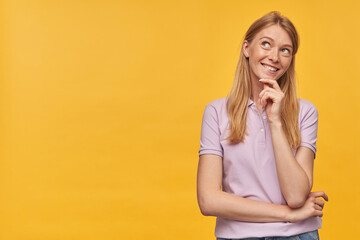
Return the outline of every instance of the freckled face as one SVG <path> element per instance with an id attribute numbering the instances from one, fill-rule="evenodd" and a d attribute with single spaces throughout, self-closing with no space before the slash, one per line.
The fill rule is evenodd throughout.
<path id="1" fill-rule="evenodd" d="M 263 29 L 255 35 L 254 39 L 250 42 L 245 40 L 243 46 L 243 50 L 246 57 L 248 58 L 250 67 L 250 75 L 252 81 L 261 79 L 261 78 L 278 80 L 287 70 L 291 63 L 292 58 L 292 54 L 293 48 L 291 39 L 287 32 L 282 28 L 278 25 L 273 25 Z"/>

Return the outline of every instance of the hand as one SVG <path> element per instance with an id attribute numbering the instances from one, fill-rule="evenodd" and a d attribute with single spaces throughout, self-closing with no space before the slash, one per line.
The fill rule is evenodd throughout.
<path id="1" fill-rule="evenodd" d="M 281 113 L 282 101 L 284 97 L 284 94 L 280 88 L 276 80 L 266 79 L 260 79 L 259 81 L 263 83 L 264 85 L 264 89 L 260 92 L 259 96 L 260 100 L 260 104 L 264 107 L 270 123 L 276 122 L 277 121 L 281 122 Z"/>
<path id="2" fill-rule="evenodd" d="M 321 199 L 317 199 L 320 197 L 327 201 L 328 201 L 328 196 L 322 191 L 318 191 L 316 192 L 311 192 L 308 197 L 308 198 L 305 203 L 301 208 L 296 209 L 292 209 L 290 210 L 289 221 L 292 222 L 296 222 L 304 220 L 311 217 L 316 217 L 316 216 L 320 217 L 324 216 L 322 211 L 324 207 L 325 202 Z"/>

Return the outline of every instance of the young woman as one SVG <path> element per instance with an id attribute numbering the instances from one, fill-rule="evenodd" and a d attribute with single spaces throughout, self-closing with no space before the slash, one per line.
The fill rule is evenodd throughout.
<path id="1" fill-rule="evenodd" d="M 321 228 L 322 210 L 325 202 L 321 199 L 329 200 L 325 192 L 311 192 L 313 181 L 313 165 L 316 149 L 318 115 L 315 106 L 307 100 L 297 99 L 295 77 L 295 55 L 298 49 L 298 36 L 294 25 L 285 17 L 276 12 L 270 12 L 252 24 L 245 35 L 233 85 L 228 97 L 213 101 L 206 106 L 203 118 L 200 143 L 197 190 L 199 207 L 204 216 L 217 216 L 215 235 L 219 239 L 305 239 L 318 239 L 317 229 Z"/>

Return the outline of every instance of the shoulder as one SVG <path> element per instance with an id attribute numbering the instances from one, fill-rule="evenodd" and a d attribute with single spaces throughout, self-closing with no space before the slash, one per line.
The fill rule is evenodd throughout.
<path id="1" fill-rule="evenodd" d="M 226 111 L 226 102 L 227 98 L 225 97 L 226 98 L 222 98 L 214 100 L 207 104 L 205 110 L 210 111 L 217 112 L 215 113 L 220 114 L 225 111 Z"/>
<path id="2" fill-rule="evenodd" d="M 225 97 L 223 98 L 222 98 L 214 100 L 207 104 L 207 106 L 210 106 L 216 109 L 220 109 L 221 108 L 226 107 L 226 100 L 227 98 Z"/>
<path id="3" fill-rule="evenodd" d="M 299 120 L 301 124 L 304 121 L 312 119 L 312 120 L 317 121 L 318 117 L 318 111 L 315 105 L 309 101 L 304 99 L 298 99 L 299 101 L 300 110 L 299 113 Z"/>
<path id="4" fill-rule="evenodd" d="M 298 98 L 299 103 L 300 105 L 300 109 L 316 109 L 315 105 L 309 101 L 307 100 Z"/>
<path id="5" fill-rule="evenodd" d="M 204 114 L 204 118 L 212 118 L 212 119 L 216 120 L 217 123 L 222 126 L 222 125 L 226 124 L 228 120 L 226 104 L 227 100 L 226 96 L 225 98 L 217 99 L 212 101 L 206 105 Z"/>

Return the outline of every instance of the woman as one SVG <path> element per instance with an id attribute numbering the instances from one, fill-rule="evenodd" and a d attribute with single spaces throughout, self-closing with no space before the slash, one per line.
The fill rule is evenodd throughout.
<path id="1" fill-rule="evenodd" d="M 244 39 L 233 86 L 227 98 L 215 100 L 206 106 L 203 118 L 199 153 L 198 180 L 198 202 L 202 214 L 208 216 L 217 216 L 215 235 L 219 239 L 265 239 L 278 239 L 318 239 L 317 229 L 321 228 L 322 210 L 325 202 L 321 199 L 329 200 L 325 192 L 311 192 L 313 181 L 313 162 L 315 158 L 317 134 L 317 111 L 314 105 L 308 101 L 296 98 L 295 57 L 298 47 L 298 35 L 291 21 L 277 12 L 271 12 L 253 23 L 248 30 Z"/>

